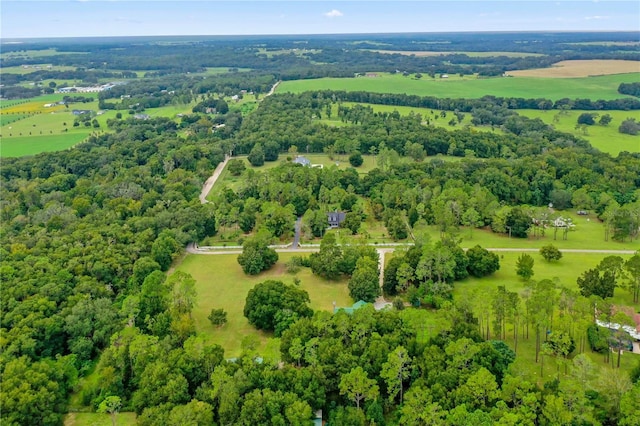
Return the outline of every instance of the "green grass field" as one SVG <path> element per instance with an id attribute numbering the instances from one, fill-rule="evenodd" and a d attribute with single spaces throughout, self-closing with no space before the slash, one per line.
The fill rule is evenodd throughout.
<path id="1" fill-rule="evenodd" d="M 112 424 L 111 418 L 109 414 L 105 414 L 86 412 L 74 412 L 66 415 L 64 421 L 64 426 L 111 426 Z M 134 426 L 137 424 L 136 419 L 136 414 L 132 412 L 122 412 L 117 414 L 116 419 L 116 424 L 120 426 Z"/>
<path id="2" fill-rule="evenodd" d="M 635 73 L 579 78 L 554 79 L 550 78 L 501 77 L 480 79 L 474 76 L 466 76 L 462 78 L 432 79 L 427 76 L 417 79 L 396 74 L 378 73 L 378 77 L 338 78 L 331 78 L 285 81 L 278 86 L 277 93 L 288 92 L 297 93 L 314 90 L 333 90 L 364 91 L 380 93 L 403 93 L 422 96 L 431 96 L 447 98 L 479 98 L 486 95 L 503 97 L 542 98 L 554 100 L 565 98 L 582 98 L 610 100 L 626 97 L 616 92 L 621 82 L 629 83 L 640 80 L 640 73 Z"/>
<path id="3" fill-rule="evenodd" d="M 18 74 L 23 75 L 33 73 L 39 71 L 74 71 L 77 67 L 67 66 L 63 66 L 47 64 L 36 64 L 34 65 L 22 66 L 5 67 L 1 68 L 1 72 L 4 73 Z"/>
<path id="4" fill-rule="evenodd" d="M 521 115 L 533 118 L 539 118 L 547 124 L 552 125 L 559 131 L 570 133 L 590 141 L 591 145 L 600 150 L 615 156 L 623 151 L 634 152 L 640 152 L 640 135 L 629 135 L 618 132 L 618 128 L 622 121 L 628 118 L 634 118 L 640 122 L 640 111 L 598 111 L 597 113 L 601 115 L 607 114 L 611 115 L 612 119 L 611 123 L 607 126 L 595 125 L 587 127 L 587 135 L 580 129 L 576 129 L 577 120 L 579 115 L 585 112 L 594 112 L 590 111 L 574 110 L 560 113 L 554 110 L 550 111 L 530 110 L 518 110 L 517 112 Z"/>
<path id="5" fill-rule="evenodd" d="M 499 56 L 519 58 L 535 56 L 545 56 L 544 54 L 536 53 L 520 52 L 498 51 L 420 51 L 402 51 L 378 49 L 362 49 L 380 53 L 394 54 L 415 55 L 416 57 L 425 56 L 434 56 L 455 55 L 459 54 L 471 57 L 501 57 Z"/>
<path id="6" fill-rule="evenodd" d="M 43 135 L 20 137 L 2 137 L 0 144 L 0 157 L 19 157 L 33 155 L 42 152 L 50 152 L 63 150 L 71 147 L 81 142 L 88 137 L 91 131 L 84 131 L 84 133 L 78 132 L 66 134 L 50 135 Z"/>
<path id="7" fill-rule="evenodd" d="M 190 274 L 196 279 L 197 304 L 193 312 L 197 330 L 205 335 L 211 343 L 220 344 L 225 350 L 226 358 L 240 355 L 242 337 L 253 334 L 261 339 L 263 351 L 267 348 L 267 339 L 271 334 L 259 331 L 249 324 L 243 313 L 245 300 L 249 290 L 255 285 L 268 279 L 280 280 L 292 285 L 294 276 L 285 272 L 284 263 L 293 255 L 289 253 L 280 253 L 278 263 L 268 271 L 256 276 L 245 275 L 237 262 L 237 255 L 188 255 L 176 269 Z M 338 306 L 350 306 L 353 302 L 349 296 L 345 281 L 329 282 L 311 274 L 309 268 L 302 268 L 297 275 L 301 282 L 300 287 L 309 293 L 311 301 L 310 305 L 313 310 L 332 310 L 334 300 Z M 228 323 L 220 328 L 214 328 L 207 318 L 212 308 L 223 308 L 228 314 Z"/>
<path id="8" fill-rule="evenodd" d="M 456 283 L 454 287 L 454 298 L 477 301 L 500 285 L 504 285 L 510 291 L 515 291 L 522 294 L 527 284 L 516 275 L 516 263 L 519 253 L 500 253 L 500 270 L 488 277 L 479 279 L 471 277 Z M 561 261 L 548 263 L 537 253 L 532 255 L 535 262 L 533 280 L 548 279 L 557 279 L 558 287 L 565 287 L 575 291 L 579 290 L 576 281 L 577 277 L 587 270 L 596 266 L 607 254 L 585 254 L 565 253 Z M 511 366 L 512 373 L 523 374 L 531 380 L 537 380 L 540 384 L 556 377 L 558 373 L 558 361 L 552 357 L 545 357 L 544 380 L 540 380 L 541 363 L 535 363 L 535 333 L 530 329 L 529 339 L 522 339 L 522 330 L 519 329 L 518 344 L 516 362 Z M 633 305 L 631 294 L 617 287 L 614 293 L 613 302 L 619 305 Z M 633 354 L 625 354 L 622 358 L 621 368 L 627 372 L 635 365 L 640 356 Z M 587 347 L 586 353 L 597 365 L 608 368 L 602 365 L 603 354 L 592 353 Z M 507 337 L 505 341 L 513 350 L 514 346 L 513 331 L 512 326 L 507 326 Z M 624 260 L 630 256 L 623 255 Z M 565 372 L 562 366 L 561 375 Z"/>
<path id="9" fill-rule="evenodd" d="M 5 52 L 1 53 L 0 56 L 4 59 L 27 58 L 31 58 L 52 56 L 66 54 L 85 54 L 88 52 L 68 52 L 66 51 L 60 52 L 55 49 L 44 49 L 40 50 L 26 50 Z"/>
<path id="10" fill-rule="evenodd" d="M 73 127 L 75 117 L 72 113 L 73 108 L 98 112 L 98 101 L 71 104 L 69 108 L 60 105 L 45 109 L 44 104 L 61 100 L 64 95 L 60 94 L 54 94 L 31 99 L 26 102 L 14 103 L 7 105 L 3 103 L 0 118 L 0 134 L 2 138 L 0 145 L 0 157 L 16 157 L 36 154 L 40 152 L 58 151 L 69 148 L 84 140 L 93 132 L 97 131 L 101 132 L 108 131 L 107 120 L 115 118 L 117 113 L 121 112 L 124 118 L 128 118 L 127 111 L 107 110 L 102 114 L 95 117 L 100 124 L 100 128 L 86 127 Z M 187 105 L 181 104 L 148 109 L 144 112 L 152 117 L 168 117 L 172 119 L 178 119 L 177 114 L 191 112 L 192 104 Z M 6 111 L 17 111 L 10 113 Z"/>
<path id="11" fill-rule="evenodd" d="M 501 129 L 496 129 L 492 130 L 489 126 L 473 126 L 471 123 L 472 114 L 465 112 L 463 121 L 453 126 L 449 125 L 449 121 L 455 117 L 452 111 L 441 110 L 428 108 L 419 108 L 404 106 L 398 106 L 362 103 L 348 102 L 342 102 L 341 105 L 348 107 L 352 107 L 356 105 L 368 106 L 372 108 L 374 112 L 386 112 L 390 113 L 397 111 L 400 115 L 405 116 L 411 113 L 420 114 L 424 121 L 428 119 L 430 125 L 445 128 L 449 130 L 453 130 L 468 126 L 475 130 L 482 131 L 491 131 L 497 133 L 503 133 Z M 331 118 L 323 118 L 319 121 L 323 123 L 334 126 L 347 126 L 351 124 L 342 122 L 338 116 L 338 104 L 333 104 Z M 444 118 L 439 115 L 443 111 L 448 115 Z"/>

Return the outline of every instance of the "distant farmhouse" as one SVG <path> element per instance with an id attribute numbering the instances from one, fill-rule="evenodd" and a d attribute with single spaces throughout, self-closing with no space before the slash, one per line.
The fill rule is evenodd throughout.
<path id="1" fill-rule="evenodd" d="M 339 227 L 341 223 L 343 223 L 346 217 L 346 213 L 342 212 L 334 211 L 335 212 L 331 212 L 327 213 L 328 219 L 328 223 L 330 228 L 335 228 Z"/>
<path id="2" fill-rule="evenodd" d="M 146 120 L 150 119 L 151 117 L 147 114 L 142 113 L 138 113 L 133 116 L 135 119 Z"/>

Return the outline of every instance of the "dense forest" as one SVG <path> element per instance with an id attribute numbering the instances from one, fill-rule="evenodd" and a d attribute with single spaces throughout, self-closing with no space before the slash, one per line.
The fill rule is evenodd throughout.
<path id="1" fill-rule="evenodd" d="M 615 290 L 637 305 L 640 282 L 640 256 L 611 256 L 576 279 L 580 292 L 572 292 L 550 279 L 527 276 L 527 257 L 518 260 L 528 288 L 525 296 L 509 291 L 502 282 L 486 293 L 453 298 L 453 290 L 468 276 L 489 276 L 500 269 L 500 257 L 478 246 L 463 251 L 458 238 L 461 227 L 482 228 L 519 238 L 543 230 L 550 202 L 560 211 L 570 208 L 590 210 L 604 223 L 607 237 L 620 242 L 637 240 L 640 227 L 640 154 L 624 152 L 614 158 L 591 147 L 588 141 L 519 115 L 513 109 L 639 109 L 637 98 L 613 101 L 486 98 L 475 100 L 325 91 L 269 95 L 249 115 L 230 110 L 222 96 L 244 91 L 265 95 L 278 79 L 346 75 L 371 69 L 416 69 L 436 62 L 443 72 L 494 72 L 545 65 L 568 58 L 637 58 L 638 52 L 622 52 L 609 46 L 573 44 L 593 40 L 594 34 L 547 34 L 541 43 L 517 43 L 511 34 L 484 34 L 482 49 L 545 53 L 545 57 L 481 59 L 455 54 L 432 59 L 353 50 L 353 37 L 309 37 L 305 47 L 319 52 L 267 56 L 263 50 L 295 47 L 291 38 L 194 38 L 169 46 L 146 40 L 47 41 L 62 54 L 46 58 L 53 64 L 84 68 L 56 78 L 111 78 L 110 71 L 90 70 L 104 61 L 113 69 L 158 72 L 99 93 L 100 108 L 129 111 L 194 101 L 193 111 L 178 118 L 111 118 L 107 133 L 96 134 L 72 149 L 20 158 L 3 158 L 0 170 L 0 282 L 1 423 L 9 425 L 61 425 L 72 392 L 84 407 L 103 412 L 136 411 L 139 425 L 309 425 L 318 409 L 329 425 L 588 425 L 635 425 L 640 417 L 640 363 L 628 374 L 617 368 L 596 366 L 584 352 L 608 353 L 607 363 L 619 362 L 625 336 L 594 326 L 593 313 L 597 308 L 610 320 L 622 318 L 609 301 Z M 243 339 L 241 356 L 233 358 L 197 332 L 192 314 L 197 299 L 193 278 L 184 272 L 167 273 L 188 245 L 216 235 L 222 229 L 237 229 L 246 251 L 237 259 L 247 274 L 258 273 L 276 261 L 266 245 L 290 237 L 297 217 L 303 217 L 304 233 L 322 239 L 319 252 L 297 258 L 286 267 L 309 267 L 314 274 L 331 280 L 347 276 L 352 299 L 372 301 L 379 295 L 377 253 L 368 245 L 340 246 L 331 233 L 325 235 L 326 211 L 346 211 L 343 227 L 357 236 L 365 219 L 380 221 L 393 239 L 414 241 L 413 247 L 393 257 L 385 269 L 383 292 L 394 300 L 394 309 L 376 312 L 371 305 L 347 314 L 311 310 L 307 292 L 274 280 L 261 283 L 248 296 L 244 313 L 255 327 L 281 337 L 277 359 L 265 358 L 252 338 Z M 505 344 L 507 325 L 514 328 L 515 341 L 536 339 L 536 362 L 554 357 L 559 368 L 552 380 L 529 381 L 511 368 L 519 349 Z M 204 205 L 197 199 L 205 180 L 228 153 L 245 156 L 254 165 L 278 164 L 260 173 L 236 159 L 228 163 L 229 172 L 243 178 L 235 188 L 222 188 Z M 305 168 L 290 161 L 303 152 L 348 158 L 354 167 Z M 414 37 L 379 35 L 396 50 L 420 50 L 420 43 L 446 36 L 437 34 Z M 447 35 L 450 44 L 430 44 L 449 51 L 478 48 L 474 35 Z M 429 333 L 410 316 L 419 308 L 427 309 L 439 318 L 441 331 Z M 364 103 L 438 109 L 427 115 L 378 112 Z M 203 67 L 249 68 L 211 76 L 176 74 L 201 71 Z M 364 153 L 375 157 L 376 167 L 366 174 L 357 172 Z M 437 226 L 442 239 L 431 242 L 417 231 L 424 226 Z M 31 60 L 2 57 L 1 67 L 26 64 Z M 336 112 L 343 126 L 329 126 L 321 121 Z M 260 252 L 262 264 L 250 264 L 247 248 Z M 466 113 L 481 130 L 458 125 Z M 13 52 L 45 46 L 41 42 L 9 48 Z M 628 33 L 607 34 L 613 41 L 627 41 Z M 620 92 L 635 96 L 636 85 L 625 85 Z M 520 34 L 521 39 L 538 40 L 541 34 Z M 453 121 L 448 127 L 435 127 L 434 120 Z"/>

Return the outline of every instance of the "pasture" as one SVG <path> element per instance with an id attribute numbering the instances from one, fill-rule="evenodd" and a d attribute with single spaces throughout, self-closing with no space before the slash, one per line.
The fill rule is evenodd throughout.
<path id="1" fill-rule="evenodd" d="M 365 49 L 374 52 L 384 54 L 396 54 L 420 57 L 454 55 L 466 55 L 470 57 L 499 57 L 501 56 L 518 58 L 536 56 L 545 56 L 544 54 L 523 52 L 495 51 L 409 51 L 387 50 L 381 49 L 377 50 Z"/>
<path id="2" fill-rule="evenodd" d="M 401 93 L 423 96 L 431 96 L 445 98 L 480 98 L 487 95 L 500 97 L 543 98 L 554 100 L 565 98 L 575 99 L 580 98 L 611 100 L 627 97 L 618 93 L 617 89 L 620 83 L 628 83 L 640 80 L 640 72 L 636 73 L 592 77 L 557 79 L 552 78 L 510 77 L 479 78 L 475 76 L 465 76 L 461 78 L 433 79 L 425 75 L 420 79 L 405 77 L 399 74 L 379 73 L 377 77 L 331 78 L 284 81 L 277 87 L 276 92 L 286 92 L 299 93 L 307 91 L 326 90 L 365 91 L 379 93 Z"/>
<path id="3" fill-rule="evenodd" d="M 41 50 L 17 50 L 6 52 L 0 53 L 0 57 L 3 59 L 33 58 L 40 57 L 45 57 L 58 55 L 69 54 L 87 54 L 87 52 L 70 52 L 66 51 L 60 52 L 55 49 L 43 49 Z"/>
<path id="4" fill-rule="evenodd" d="M 46 64 L 31 64 L 29 65 L 6 67 L 1 68 L 2 73 L 13 74 L 17 74 L 24 75 L 33 73 L 39 71 L 72 71 L 76 70 L 76 67 L 70 66 L 65 66 Z"/>
<path id="5" fill-rule="evenodd" d="M 121 112 L 124 120 L 130 116 L 127 111 L 108 110 L 94 118 L 100 123 L 100 128 L 86 127 L 73 127 L 75 117 L 72 113 L 73 108 L 98 112 L 98 101 L 70 104 L 68 109 L 63 104 L 45 108 L 44 104 L 62 100 L 63 94 L 52 94 L 18 102 L 12 102 L 7 105 L 3 104 L 0 113 L 0 135 L 3 139 L 0 143 L 0 157 L 16 157 L 36 154 L 40 152 L 58 151 L 69 148 L 84 140 L 93 132 L 99 132 L 108 131 L 107 120 L 115 118 L 117 113 Z M 148 109 L 143 112 L 153 117 L 168 117 L 175 120 L 180 113 L 190 113 L 193 105 L 180 104 Z"/>
<path id="6" fill-rule="evenodd" d="M 90 134 L 91 130 L 83 130 L 77 132 L 66 134 L 18 137 L 2 137 L 2 142 L 0 142 L 0 157 L 19 157 L 37 154 L 41 152 L 50 152 L 64 150 L 72 147 L 86 139 Z"/>
<path id="7" fill-rule="evenodd" d="M 237 255 L 187 255 L 175 269 L 191 274 L 196 281 L 197 304 L 193 311 L 197 331 L 203 334 L 210 342 L 221 345 L 225 350 L 225 358 L 237 356 L 241 353 L 241 341 L 244 336 L 251 335 L 258 337 L 261 341 L 263 350 L 267 347 L 267 340 L 272 334 L 259 331 L 249 324 L 243 314 L 244 304 L 249 290 L 259 283 L 269 279 L 281 280 L 287 284 L 293 284 L 294 275 L 286 272 L 283 264 L 296 253 L 279 253 L 279 262 L 270 269 L 256 276 L 246 276 L 237 262 Z M 345 280 L 330 282 L 311 274 L 310 268 L 302 268 L 296 275 L 301 281 L 300 288 L 308 292 L 311 300 L 310 307 L 315 310 L 332 311 L 334 300 L 337 306 L 351 306 L 353 302 L 349 295 Z M 228 323 L 219 328 L 212 327 L 207 317 L 213 308 L 223 308 L 228 314 Z M 303 252 L 297 255 L 308 255 Z"/>
<path id="8" fill-rule="evenodd" d="M 555 63 L 549 68 L 544 68 L 523 70 L 509 71 L 508 76 L 523 77 L 563 78 L 571 78 L 630 73 L 640 73 L 640 61 L 622 60 L 569 60 Z"/>
<path id="9" fill-rule="evenodd" d="M 573 110 L 560 113 L 559 111 L 523 110 L 518 110 L 518 114 L 532 118 L 538 118 L 560 131 L 573 134 L 589 141 L 591 145 L 600 150 L 615 156 L 623 151 L 634 152 L 640 152 L 640 135 L 631 135 L 620 133 L 618 128 L 622 122 L 628 118 L 634 118 L 640 122 L 640 111 L 598 111 L 599 116 L 609 114 L 612 118 L 611 123 L 606 126 L 596 124 L 591 126 L 586 126 L 586 133 L 581 129 L 576 129 L 577 120 L 580 115 L 585 112 L 593 113 L 594 111 Z"/>

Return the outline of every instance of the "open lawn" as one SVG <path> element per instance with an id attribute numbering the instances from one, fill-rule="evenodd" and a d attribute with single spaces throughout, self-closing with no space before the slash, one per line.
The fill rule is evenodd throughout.
<path id="1" fill-rule="evenodd" d="M 286 273 L 284 263 L 294 254 L 288 253 L 279 253 L 280 259 L 271 269 L 256 276 L 245 275 L 237 262 L 237 255 L 187 255 L 176 269 L 191 274 L 196 281 L 197 304 L 193 312 L 197 330 L 205 335 L 211 343 L 217 343 L 223 347 L 227 358 L 240 355 L 242 338 L 247 335 L 259 336 L 264 348 L 271 334 L 259 331 L 249 324 L 243 314 L 244 304 L 249 290 L 259 283 L 269 279 L 281 280 L 289 285 L 293 283 L 294 275 Z M 351 306 L 353 302 L 349 296 L 345 281 L 330 282 L 313 275 L 308 268 L 302 268 L 297 276 L 301 281 L 300 287 L 309 293 L 311 301 L 311 309 L 332 311 L 334 300 L 338 306 Z M 212 308 L 223 308 L 228 314 L 228 323 L 220 328 L 214 328 L 207 318 Z"/>
<path id="2" fill-rule="evenodd" d="M 511 76 L 522 77 L 566 78 L 597 76 L 604 75 L 631 73 L 640 73 L 640 61 L 622 60 L 569 60 L 555 63 L 549 68 L 544 68 L 523 70 L 509 71 L 507 74 Z"/>
<path id="3" fill-rule="evenodd" d="M 550 279 L 558 279 L 558 287 L 562 286 L 579 292 L 576 280 L 583 272 L 596 266 L 608 254 L 564 253 L 562 259 L 556 262 L 546 262 L 539 253 L 528 253 L 535 259 L 533 280 Z M 488 277 L 480 278 L 470 277 L 455 284 L 454 289 L 454 296 L 458 297 L 475 292 L 482 294 L 494 289 L 499 285 L 505 285 L 508 290 L 523 294 L 527 284 L 516 274 L 516 262 L 521 253 L 513 252 L 503 252 L 498 254 L 500 258 L 500 270 Z M 633 303 L 631 294 L 617 287 L 612 302 L 622 305 L 629 305 Z M 620 255 L 624 260 L 628 259 L 632 255 Z"/>
<path id="4" fill-rule="evenodd" d="M 112 426 L 111 416 L 109 414 L 105 414 L 86 412 L 74 412 L 66 415 L 64 419 L 64 426 Z M 116 424 L 120 426 L 134 426 L 137 424 L 136 419 L 136 414 L 132 412 L 119 412 L 116 417 Z"/>
<path id="5" fill-rule="evenodd" d="M 479 98 L 486 95 L 503 97 L 540 98 L 555 100 L 563 98 L 583 98 L 610 100 L 627 97 L 616 92 L 621 82 L 629 83 L 640 80 L 640 73 L 623 74 L 593 77 L 558 79 L 549 78 L 513 77 L 478 78 L 474 76 L 466 76 L 462 78 L 434 79 L 424 76 L 420 79 L 405 77 L 399 74 L 377 73 L 378 77 L 338 78 L 327 78 L 303 80 L 285 81 L 278 86 L 277 92 L 285 92 L 300 93 L 305 91 L 322 90 L 366 91 L 380 93 L 403 93 L 422 96 L 430 96 L 448 98 Z"/>
<path id="6" fill-rule="evenodd" d="M 562 230 L 558 231 L 556 239 L 554 241 L 554 228 L 548 228 L 543 237 L 535 237 L 531 235 L 527 239 L 515 238 L 510 238 L 505 234 L 499 234 L 487 229 L 477 229 L 461 228 L 459 236 L 462 238 L 461 247 L 471 247 L 477 244 L 487 248 L 531 248 L 538 249 L 545 245 L 552 244 L 561 249 L 622 250 L 640 250 L 640 240 L 617 242 L 612 240 L 604 241 L 604 226 L 594 215 L 584 216 L 577 216 L 574 211 L 563 211 L 559 214 L 565 217 L 571 218 L 575 226 L 569 233 L 567 240 L 562 240 Z M 435 226 L 427 226 L 426 230 L 431 236 L 433 241 L 439 239 L 439 232 Z"/>
<path id="7" fill-rule="evenodd" d="M 634 118 L 640 123 L 640 111 L 600 111 L 596 113 L 600 115 L 609 114 L 612 118 L 611 123 L 606 126 L 598 125 L 588 126 L 586 134 L 582 129 L 575 129 L 579 115 L 585 112 L 593 113 L 595 111 L 589 111 L 575 110 L 559 113 L 559 111 L 517 110 L 518 114 L 532 118 L 539 118 L 547 124 L 554 126 L 557 130 L 573 134 L 589 141 L 591 145 L 600 150 L 615 156 L 623 151 L 634 152 L 640 152 L 640 135 L 629 135 L 618 132 L 618 128 L 622 122 L 628 118 Z"/>

